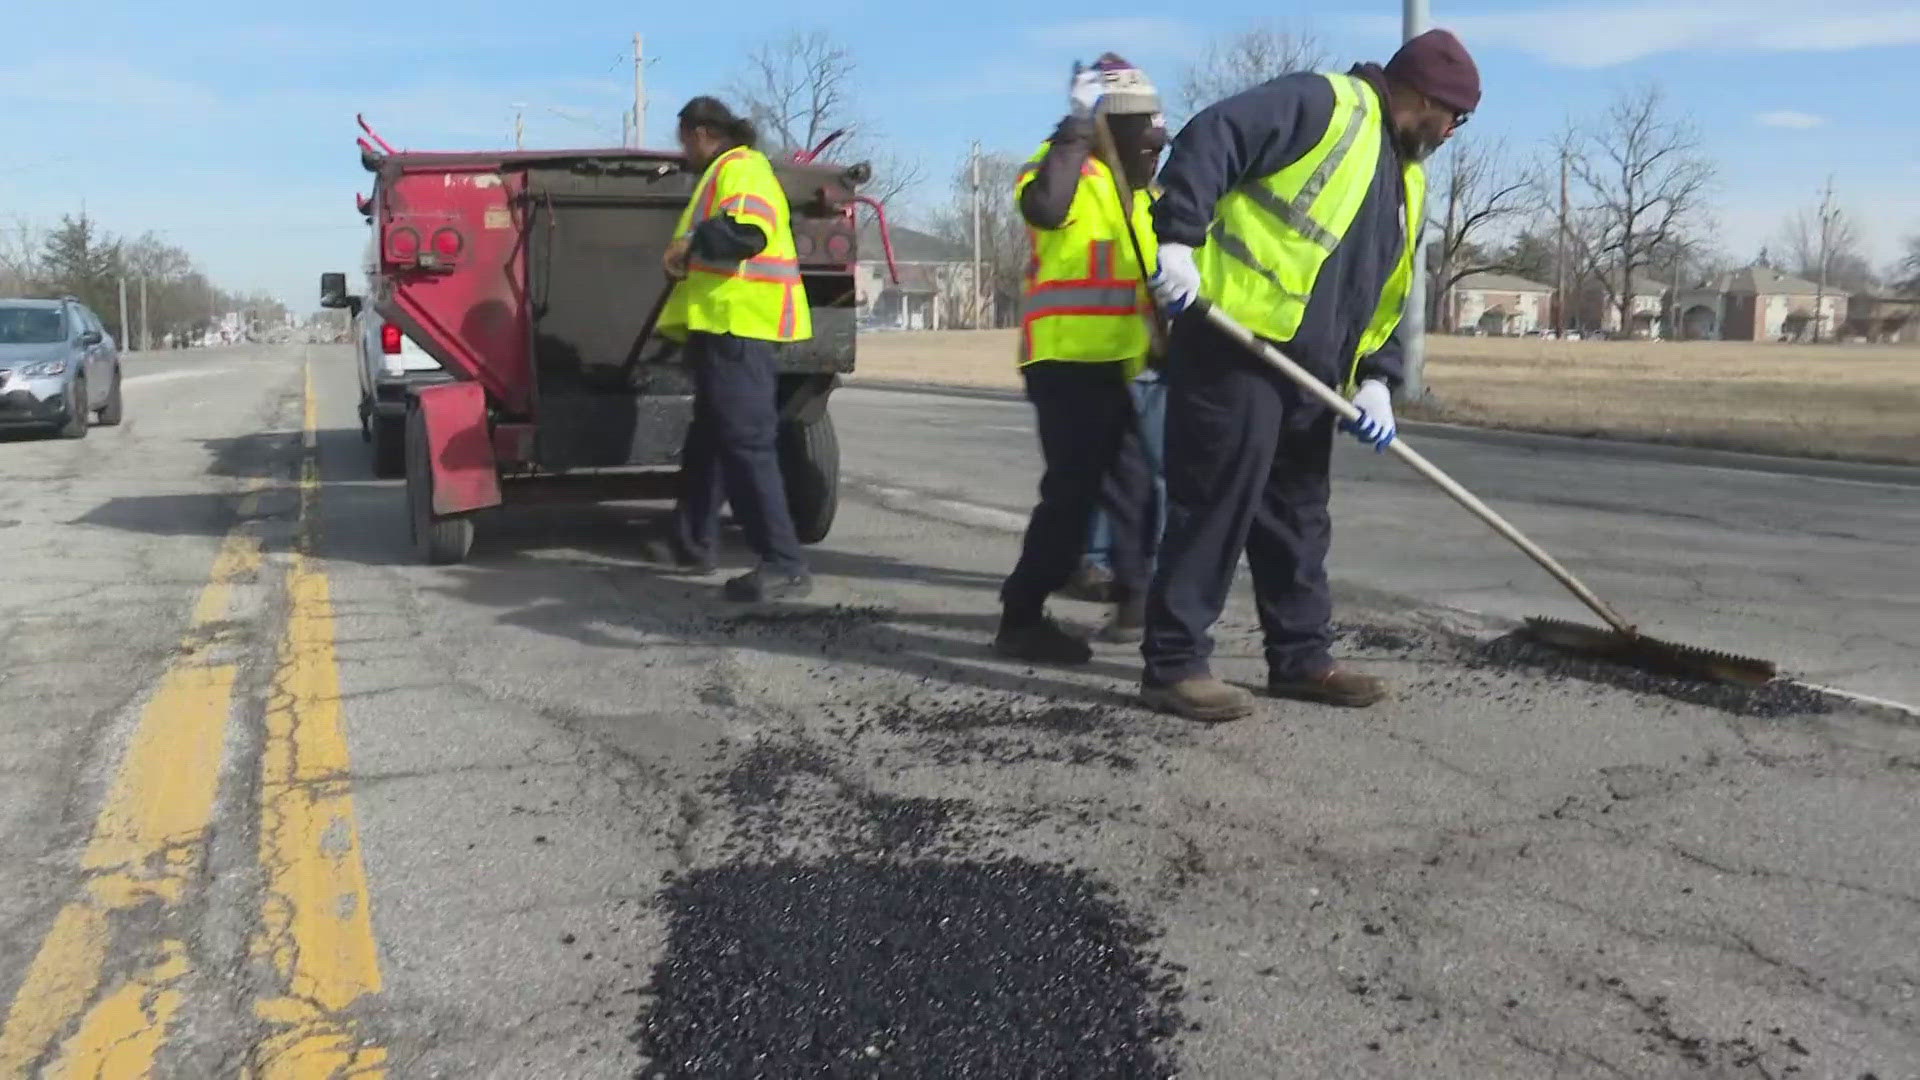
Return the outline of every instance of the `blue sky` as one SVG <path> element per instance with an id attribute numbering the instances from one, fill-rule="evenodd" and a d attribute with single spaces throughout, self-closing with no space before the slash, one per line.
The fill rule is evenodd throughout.
<path id="1" fill-rule="evenodd" d="M 82 206 L 113 231 L 156 230 L 191 251 L 223 286 L 267 289 L 302 311 L 311 310 L 319 271 L 355 268 L 364 233 L 351 204 L 368 179 L 358 166 L 353 115 L 362 110 L 395 145 L 442 149 L 510 146 L 515 103 L 523 104 L 529 147 L 617 143 L 632 84 L 626 53 L 635 30 L 647 35 L 650 144 L 669 140 L 672 114 L 689 95 L 722 90 L 748 46 L 793 29 L 828 28 L 855 52 L 865 122 L 926 168 L 920 209 L 937 200 L 970 141 L 1025 154 L 1060 115 L 1070 62 L 1115 48 L 1170 88 L 1210 37 L 1266 20 L 1312 30 L 1342 62 L 1390 55 L 1398 36 L 1398 5 L 1256 3 L 1245 0 L 1126 8 L 1076 20 L 1062 6 L 987 0 L 950 4 L 817 0 L 809 5 L 737 0 L 723 13 L 700 5 L 619 4 L 582 0 L 552 6 L 472 0 L 453 6 L 335 1 L 281 9 L 227 0 L 179 0 L 175 3 L 15 0 L 4 20 L 8 42 L 0 59 L 0 225 L 19 216 L 43 225 Z M 1531 153 L 1569 116 L 1597 113 L 1618 89 L 1656 80 L 1699 125 L 1720 168 L 1716 233 L 1730 253 L 1750 258 L 1792 210 L 1810 203 L 1828 172 L 1879 262 L 1893 256 L 1897 237 L 1920 229 L 1920 13 L 1918 0 L 1537 0 L 1433 0 L 1434 23 L 1456 29 L 1481 61 L 1487 96 L 1469 131 Z"/>

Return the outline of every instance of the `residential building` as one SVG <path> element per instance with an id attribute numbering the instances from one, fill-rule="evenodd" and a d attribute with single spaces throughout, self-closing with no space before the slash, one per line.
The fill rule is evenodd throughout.
<path id="1" fill-rule="evenodd" d="M 1757 263 L 1688 289 L 1680 290 L 1675 298 L 1684 337 L 1748 341 L 1804 341 L 1817 337 L 1832 341 L 1848 317 L 1848 294 L 1832 287 L 1822 290 L 1818 285 Z"/>
<path id="2" fill-rule="evenodd" d="M 1864 340 L 1877 343 L 1920 344 L 1920 297 L 1878 297 L 1855 294 L 1848 299 L 1847 318 L 1840 336 L 1846 340 Z"/>
<path id="3" fill-rule="evenodd" d="M 1553 287 L 1513 275 L 1487 272 L 1470 274 L 1460 279 L 1449 292 L 1446 324 L 1458 332 L 1476 332 L 1492 336 L 1523 336 L 1551 326 Z"/>
<path id="4" fill-rule="evenodd" d="M 968 248 L 916 230 L 896 225 L 889 228 L 898 280 L 892 279 L 878 226 L 869 220 L 859 234 L 855 277 L 856 303 L 863 330 L 934 330 L 981 325 L 976 319 L 971 254 Z M 985 324 L 992 325 L 990 299 Z"/>
<path id="5" fill-rule="evenodd" d="M 1586 331 L 1597 330 L 1611 337 L 1656 338 L 1665 336 L 1666 306 L 1670 285 L 1643 268 L 1632 279 L 1632 299 L 1629 308 L 1630 327 L 1624 331 L 1618 297 L 1624 287 L 1616 282 L 1611 289 L 1602 288 L 1597 282 L 1591 283 L 1575 302 L 1571 310 L 1571 326 Z"/>

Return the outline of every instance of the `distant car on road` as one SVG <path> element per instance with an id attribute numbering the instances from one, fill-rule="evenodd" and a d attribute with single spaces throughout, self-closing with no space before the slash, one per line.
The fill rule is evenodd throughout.
<path id="1" fill-rule="evenodd" d="M 65 298 L 57 300 L 0 299 L 0 427 L 49 427 L 65 438 L 85 438 L 93 415 L 105 426 L 118 425 L 122 420 L 121 363 L 118 348 L 95 314 L 77 299 Z"/>

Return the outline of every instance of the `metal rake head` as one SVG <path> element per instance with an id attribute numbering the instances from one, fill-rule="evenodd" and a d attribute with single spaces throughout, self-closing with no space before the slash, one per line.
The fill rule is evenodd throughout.
<path id="1" fill-rule="evenodd" d="M 1538 642 L 1568 652 L 1610 660 L 1668 676 L 1744 686 L 1764 686 L 1778 677 L 1777 665 L 1770 661 L 1660 640 L 1638 633 L 1628 634 L 1552 618 L 1531 617 L 1526 620 L 1527 634 Z"/>

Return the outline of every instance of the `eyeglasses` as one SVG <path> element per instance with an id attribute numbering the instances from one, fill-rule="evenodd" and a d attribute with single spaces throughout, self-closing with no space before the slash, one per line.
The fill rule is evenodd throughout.
<path id="1" fill-rule="evenodd" d="M 1452 129 L 1457 129 L 1467 123 L 1471 118 L 1473 114 L 1471 111 L 1457 111 L 1453 112 Z"/>

